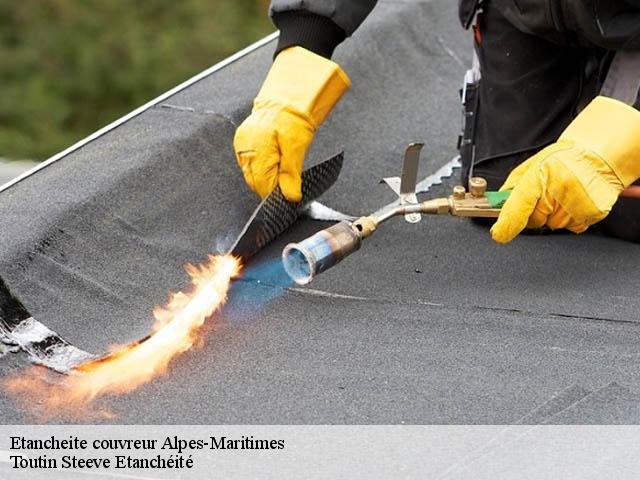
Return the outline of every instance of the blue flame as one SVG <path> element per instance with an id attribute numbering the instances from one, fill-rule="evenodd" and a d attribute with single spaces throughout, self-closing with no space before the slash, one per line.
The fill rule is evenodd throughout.
<path id="1" fill-rule="evenodd" d="M 276 257 L 250 263 L 243 272 L 242 277 L 234 282 L 229 293 L 229 300 L 224 312 L 225 316 L 230 323 L 237 324 L 251 322 L 255 320 L 262 311 L 269 303 L 282 296 L 294 283 L 284 269 L 281 258 Z"/>

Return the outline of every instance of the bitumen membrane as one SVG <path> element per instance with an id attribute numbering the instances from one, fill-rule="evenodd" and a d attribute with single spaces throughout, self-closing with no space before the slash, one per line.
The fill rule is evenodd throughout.
<path id="1" fill-rule="evenodd" d="M 281 268 L 280 253 L 287 242 L 302 239 L 329 224 L 307 220 L 298 223 L 247 265 L 243 278 L 234 283 L 227 306 L 202 329 L 203 345 L 177 358 L 166 375 L 128 395 L 101 399 L 117 416 L 104 422 L 161 424 L 272 423 L 408 423 L 449 424 L 636 423 L 640 418 L 638 358 L 640 258 L 637 245 L 594 234 L 523 235 L 506 247 L 491 242 L 487 228 L 462 219 L 433 217 L 413 226 L 397 218 L 366 240 L 361 250 L 305 287 L 295 287 Z M 257 204 L 235 163 L 231 141 L 268 69 L 275 45 L 271 43 L 218 71 L 0 194 L 0 276 L 33 317 L 79 348 L 94 353 L 145 336 L 153 325 L 152 309 L 188 283 L 182 266 L 228 248 Z M 456 155 L 455 145 L 460 126 L 459 86 L 470 59 L 471 39 L 459 26 L 453 1 L 382 1 L 355 36 L 337 49 L 335 58 L 351 77 L 354 86 L 318 134 L 309 156 L 309 166 L 344 149 L 346 162 L 339 180 L 320 200 L 328 206 L 350 214 L 366 214 L 393 200 L 395 195 L 379 179 L 399 174 L 404 147 L 415 140 L 426 143 L 419 178 L 432 174 Z M 0 391 L 0 417 L 5 424 L 35 421 L 17 400 Z M 30 363 L 23 353 L 0 356 L 0 376 L 18 373 Z M 456 182 L 455 176 L 427 195 L 444 196 Z"/>

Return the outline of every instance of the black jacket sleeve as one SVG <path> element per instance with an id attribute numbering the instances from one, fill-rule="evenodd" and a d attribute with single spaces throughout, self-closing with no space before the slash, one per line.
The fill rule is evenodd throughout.
<path id="1" fill-rule="evenodd" d="M 272 0 L 270 14 L 276 27 L 280 30 L 280 37 L 276 54 L 288 47 L 298 45 L 325 57 L 330 58 L 334 50 L 342 41 L 356 30 L 369 14 L 376 4 L 378 0 Z"/>

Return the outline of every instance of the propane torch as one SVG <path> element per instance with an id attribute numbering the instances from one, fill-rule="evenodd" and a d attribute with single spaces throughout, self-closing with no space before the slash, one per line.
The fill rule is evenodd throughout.
<path id="1" fill-rule="evenodd" d="M 354 221 L 342 221 L 298 243 L 291 243 L 286 246 L 282 255 L 284 267 L 289 276 L 299 285 L 309 284 L 316 276 L 334 266 L 348 256 L 360 249 L 363 240 L 370 236 L 385 222 L 394 217 L 404 215 L 407 222 L 416 223 L 420 221 L 422 214 L 467 217 L 497 218 L 504 203 L 511 192 L 487 192 L 487 182 L 484 178 L 476 177 L 470 179 L 468 192 L 463 186 L 456 186 L 449 197 L 432 199 L 419 203 L 416 194 L 416 183 L 419 157 L 423 144 L 412 144 L 406 151 L 402 177 L 383 179 L 399 195 L 399 202 L 381 209 L 370 215 L 361 217 Z"/>
<path id="2" fill-rule="evenodd" d="M 360 249 L 363 240 L 372 235 L 381 224 L 396 216 L 404 215 L 407 222 L 412 223 L 420 222 L 422 214 L 449 215 L 460 217 L 497 218 L 503 205 L 509 197 L 511 191 L 499 192 L 487 191 L 487 181 L 480 177 L 474 177 L 469 180 L 469 191 L 462 186 L 455 186 L 449 197 L 432 199 L 419 203 L 416 194 L 416 183 L 419 159 L 423 143 L 410 144 L 406 151 L 402 176 L 383 179 L 399 197 L 398 201 L 370 215 L 359 218 L 354 221 L 342 221 L 298 243 L 291 243 L 286 246 L 282 255 L 285 270 L 298 285 L 305 285 L 311 282 L 316 276 L 337 264 L 345 258 Z M 623 191 L 620 196 L 626 198 L 640 198 L 640 186 L 631 186 Z"/>

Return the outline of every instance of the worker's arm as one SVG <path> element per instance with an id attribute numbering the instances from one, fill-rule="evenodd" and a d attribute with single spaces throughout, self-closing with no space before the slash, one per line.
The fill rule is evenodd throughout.
<path id="1" fill-rule="evenodd" d="M 594 45 L 609 50 L 640 50 L 640 2 L 636 0 L 566 0 L 560 1 L 538 0 L 493 0 L 492 4 L 515 26 L 526 33 L 532 34 L 553 42 L 565 45 L 590 47 Z"/>
<path id="2" fill-rule="evenodd" d="M 306 153 L 313 139 L 316 130 L 324 121 L 350 85 L 350 80 L 340 66 L 330 60 L 336 46 L 356 29 L 375 5 L 376 0 L 273 0 L 270 11 L 275 24 L 280 30 L 280 37 L 273 66 L 254 102 L 252 113 L 239 127 L 234 138 L 234 147 L 238 163 L 249 187 L 262 197 L 267 196 L 277 185 L 289 201 L 300 201 L 302 197 L 301 186 L 301 174 Z"/>
<path id="3" fill-rule="evenodd" d="M 570 0 L 563 2 L 558 2 L 553 8 L 557 10 L 557 22 L 561 30 L 565 28 L 565 35 L 588 39 L 591 43 L 608 50 L 635 50 L 640 49 L 640 2 L 636 0 L 611 0 L 601 1 Z"/>
<path id="4" fill-rule="evenodd" d="M 280 31 L 280 35 L 277 52 L 293 46 L 299 46 L 330 59 L 334 50 L 345 38 L 352 35 L 376 5 L 377 0 L 272 0 L 270 11 L 271 18 L 276 26 Z"/>
<path id="5" fill-rule="evenodd" d="M 623 190 L 640 177 L 640 111 L 619 101 L 604 97 L 597 97 L 568 127 L 558 141 L 523 163 L 512 172 L 501 190 L 513 190 L 503 207 L 498 220 L 491 230 L 493 239 L 501 243 L 507 243 L 517 236 L 524 228 L 539 228 L 545 225 L 552 229 L 564 228 L 579 234 L 607 216 Z"/>

